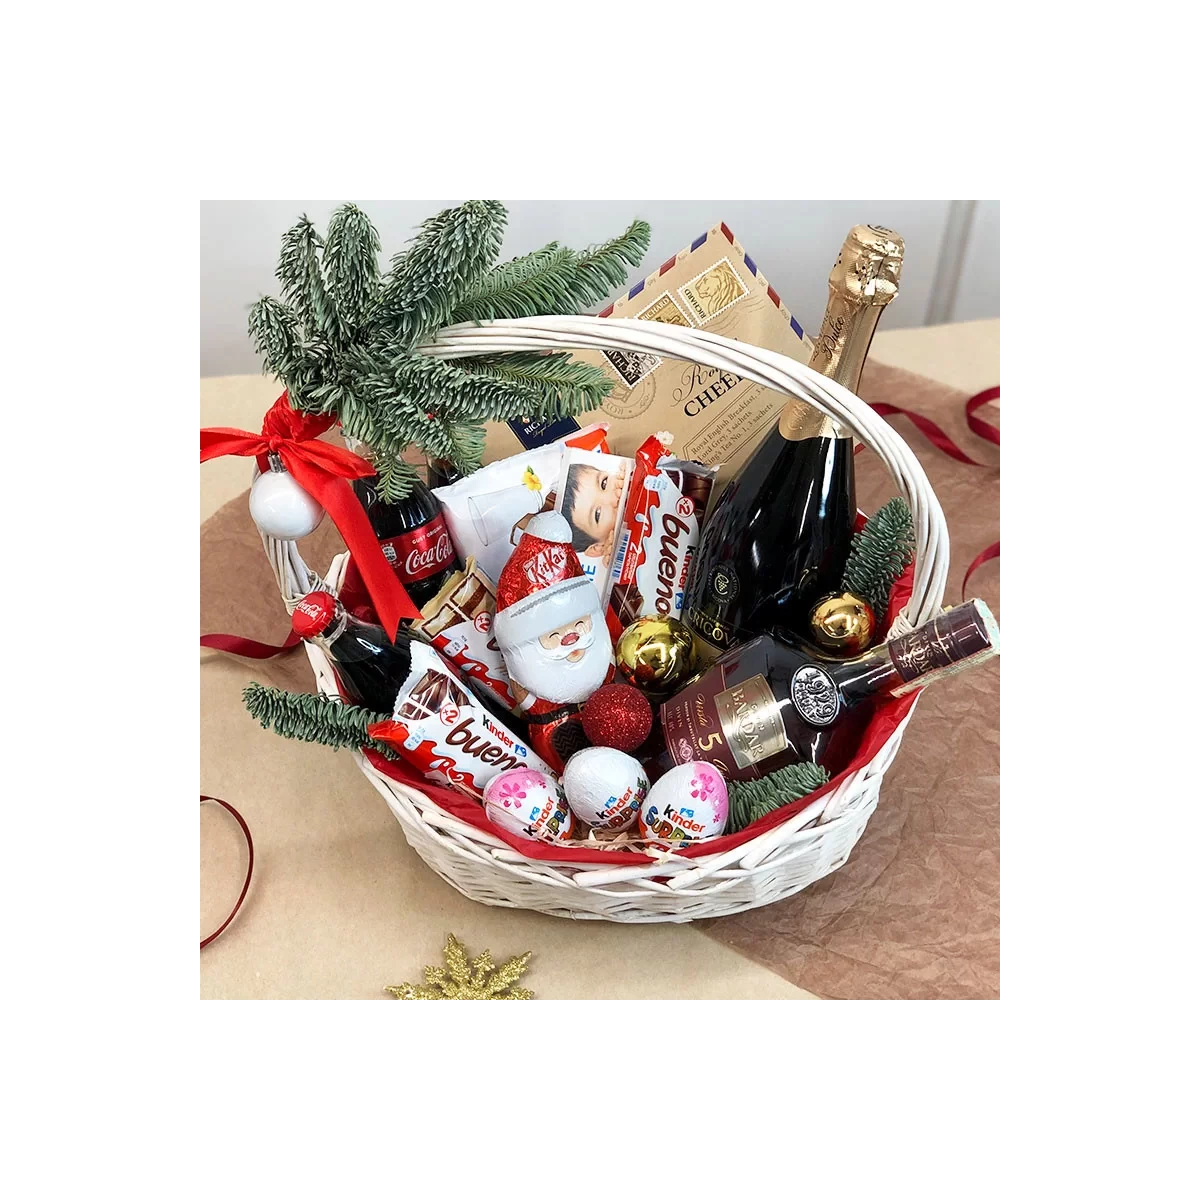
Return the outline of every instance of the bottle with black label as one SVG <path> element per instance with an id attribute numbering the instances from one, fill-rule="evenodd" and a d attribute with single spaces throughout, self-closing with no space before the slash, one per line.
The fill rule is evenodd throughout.
<path id="1" fill-rule="evenodd" d="M 421 608 L 438 593 L 459 566 L 452 541 L 438 502 L 428 487 L 418 479 L 405 499 L 394 503 L 386 501 L 379 495 L 376 476 L 351 481 L 353 490 L 365 510 L 383 554 L 403 584 L 417 608 Z"/>
<path id="2" fill-rule="evenodd" d="M 699 679 L 660 706 L 658 729 L 641 757 L 652 779 L 693 759 L 711 762 L 730 780 L 756 779 L 788 764 L 805 761 L 826 767 L 833 775 L 845 767 L 858 743 L 862 722 L 871 710 L 863 702 L 877 695 L 901 696 L 942 677 L 987 660 L 999 651 L 999 629 L 986 603 L 976 599 L 946 612 L 922 626 L 850 660 L 835 661 L 815 658 L 797 646 L 762 635 L 722 655 Z"/>
<path id="3" fill-rule="evenodd" d="M 704 527 L 681 617 L 695 637 L 699 656 L 709 661 L 739 643 L 764 632 L 804 630 L 811 605 L 820 595 L 837 589 L 849 552 L 856 514 L 853 438 L 844 436 L 831 420 L 801 400 L 788 400 L 777 423 L 717 501 Z M 857 226 L 848 234 L 829 279 L 829 302 L 809 366 L 856 392 L 874 331 L 884 307 L 896 296 L 903 253 L 903 239 L 881 227 Z"/>

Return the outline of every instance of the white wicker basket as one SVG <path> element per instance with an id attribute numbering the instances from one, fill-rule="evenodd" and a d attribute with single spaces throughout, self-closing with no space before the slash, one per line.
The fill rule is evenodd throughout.
<path id="1" fill-rule="evenodd" d="M 387 802 L 413 848 L 435 872 L 463 894 L 484 904 L 526 908 L 562 917 L 633 922 L 681 922 L 736 913 L 792 895 L 844 864 L 877 804 L 882 777 L 897 752 L 907 716 L 868 764 L 846 777 L 832 792 L 777 826 L 731 850 L 693 858 L 668 855 L 651 865 L 621 865 L 616 853 L 611 864 L 570 863 L 525 857 L 494 835 L 455 818 L 420 791 L 382 774 L 356 752 L 358 765 Z M 807 402 L 826 413 L 880 456 L 913 512 L 915 537 L 913 596 L 888 633 L 891 638 L 938 614 L 947 578 L 949 544 L 943 513 L 917 460 L 899 435 L 849 390 L 782 355 L 699 330 L 648 322 L 587 317 L 546 317 L 457 326 L 443 331 L 422 351 L 441 358 L 500 352 L 589 348 L 643 351 L 726 370 Z M 263 538 L 288 611 L 317 581 L 292 543 Z M 332 669 L 318 649 L 304 643 L 321 693 L 338 695 Z M 337 556 L 325 581 L 339 589 L 348 556 Z"/>

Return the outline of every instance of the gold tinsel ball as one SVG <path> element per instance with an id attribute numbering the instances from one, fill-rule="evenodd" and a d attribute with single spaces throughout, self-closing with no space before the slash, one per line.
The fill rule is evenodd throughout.
<path id="1" fill-rule="evenodd" d="M 690 632 L 677 618 L 652 616 L 641 618 L 629 625 L 620 635 L 615 648 L 616 663 L 623 676 L 653 699 L 665 698 L 684 684 L 695 670 L 694 643 Z"/>
<path id="2" fill-rule="evenodd" d="M 810 614 L 809 620 L 811 640 L 824 651 L 838 657 L 850 657 L 861 653 L 869 648 L 875 631 L 875 616 L 867 601 L 849 591 L 825 596 L 817 601 Z"/>

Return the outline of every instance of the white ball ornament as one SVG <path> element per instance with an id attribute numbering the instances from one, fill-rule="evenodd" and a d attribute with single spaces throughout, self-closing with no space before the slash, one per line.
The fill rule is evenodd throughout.
<path id="1" fill-rule="evenodd" d="M 249 505 L 252 518 L 262 533 L 280 540 L 296 540 L 313 532 L 320 524 L 325 512 L 322 506 L 299 485 L 291 474 L 282 469 L 272 469 L 258 476 L 252 484 Z"/>
<path id="2" fill-rule="evenodd" d="M 633 824 L 649 789 L 647 777 L 640 763 L 632 756 L 611 748 L 598 746 L 580 750 L 567 761 L 563 777 L 568 803 L 574 815 L 587 825 L 614 832 L 626 829 Z"/>
<path id="3" fill-rule="evenodd" d="M 667 848 L 676 848 L 720 835 L 724 831 L 728 817 L 728 798 L 726 782 L 720 772 L 709 763 L 698 760 L 674 768 L 662 776 L 654 785 L 639 812 L 639 825 L 642 838 Z"/>
<path id="4" fill-rule="evenodd" d="M 576 825 L 559 784 L 544 773 L 530 767 L 519 767 L 500 773 L 489 780 L 484 789 L 484 811 L 490 822 L 520 837 L 549 842 L 563 841 L 575 837 Z"/>

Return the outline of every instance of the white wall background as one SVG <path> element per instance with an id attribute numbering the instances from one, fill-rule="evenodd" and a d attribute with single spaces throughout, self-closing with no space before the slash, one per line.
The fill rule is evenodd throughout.
<path id="1" fill-rule="evenodd" d="M 637 216 L 651 223 L 653 237 L 641 271 L 630 274 L 630 285 L 723 219 L 806 330 L 817 328 L 826 303 L 828 273 L 846 232 L 856 223 L 880 224 L 896 230 L 907 243 L 900 293 L 883 318 L 881 328 L 901 328 L 999 315 L 999 201 L 761 201 L 738 200 L 632 201 L 505 201 L 510 216 L 501 258 L 511 258 L 554 240 L 579 248 L 610 238 Z M 249 307 L 263 294 L 278 294 L 274 274 L 281 234 L 304 212 L 322 229 L 340 200 L 297 199 L 272 201 L 206 201 L 201 206 L 201 375 L 256 374 L 261 368 L 245 330 Z M 345 197 L 359 203 L 379 230 L 384 260 L 402 248 L 421 220 L 463 198 L 393 201 Z"/>

